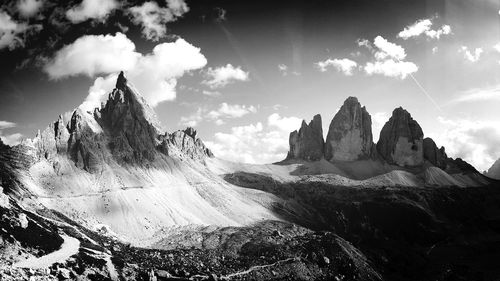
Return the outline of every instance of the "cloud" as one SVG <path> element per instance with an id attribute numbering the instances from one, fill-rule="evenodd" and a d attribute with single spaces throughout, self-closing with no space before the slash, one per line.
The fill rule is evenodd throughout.
<path id="1" fill-rule="evenodd" d="M 74 42 L 57 51 L 54 58 L 44 67 L 44 71 L 48 74 L 50 78 L 55 79 L 83 74 L 87 75 L 91 77 L 98 74 L 106 74 L 123 70 L 131 70 L 136 66 L 141 55 L 135 51 L 135 44 L 122 33 L 116 33 L 116 35 L 86 35 L 79 38 Z"/>
<path id="2" fill-rule="evenodd" d="M 353 70 L 357 67 L 357 63 L 354 61 L 346 58 L 340 59 L 329 59 L 331 58 L 327 59 L 328 60 L 318 62 L 315 64 L 317 67 L 321 72 L 325 72 L 329 66 L 333 66 L 334 67 L 345 75 L 349 76 L 353 75 Z"/>
<path id="3" fill-rule="evenodd" d="M 230 132 L 219 132 L 214 135 L 214 140 L 205 142 L 217 157 L 228 160 L 237 162 L 254 163 L 271 163 L 283 160 L 285 158 L 289 148 L 288 140 L 290 132 L 299 128 L 302 120 L 296 117 L 281 117 L 278 113 L 274 113 L 267 117 L 267 126 L 260 122 L 243 126 L 232 127 Z"/>
<path id="4" fill-rule="evenodd" d="M 102 103 L 106 102 L 109 93 L 114 89 L 118 75 L 116 74 L 111 74 L 105 77 L 99 77 L 95 80 L 93 84 L 89 89 L 89 93 L 83 103 L 79 106 L 82 110 L 87 111 L 93 111 L 95 107 L 99 107 Z"/>
<path id="5" fill-rule="evenodd" d="M 500 42 L 498 43 L 493 46 L 493 47 L 496 51 L 500 53 Z"/>
<path id="6" fill-rule="evenodd" d="M 198 125 L 203 119 L 204 109 L 200 107 L 201 108 L 198 108 L 196 112 L 189 116 L 185 117 L 181 117 L 180 122 L 181 125 L 184 125 L 190 127 L 194 127 Z"/>
<path id="7" fill-rule="evenodd" d="M 374 40 L 375 49 L 370 45 L 370 49 L 374 55 L 375 61 L 367 62 L 364 69 L 367 75 L 379 74 L 389 77 L 404 79 L 409 75 L 418 71 L 418 67 L 415 63 L 403 60 L 406 58 L 406 53 L 404 48 L 396 44 L 390 42 L 378 35 Z"/>
<path id="8" fill-rule="evenodd" d="M 29 29 L 28 25 L 24 23 L 18 23 L 12 19 L 10 15 L 5 12 L 0 10 L 0 50 L 7 47 L 12 50 L 20 46 L 24 46 L 24 41 L 23 36 L 25 32 Z"/>
<path id="9" fill-rule="evenodd" d="M 278 67 L 278 69 L 283 76 L 287 76 L 288 72 L 288 66 L 285 64 L 279 64 Z"/>
<path id="10" fill-rule="evenodd" d="M 288 150 L 288 132 L 276 130 L 264 126 L 260 121 L 256 123 L 244 126 L 232 127 L 229 133 L 219 132 L 214 135 L 214 140 L 204 142 L 214 153 L 217 157 L 231 161 L 249 163 L 270 163 L 282 160 L 284 159 Z"/>
<path id="11" fill-rule="evenodd" d="M 249 81 L 249 73 L 242 70 L 240 66 L 233 67 L 230 63 L 225 66 L 214 68 L 209 67 L 205 74 L 206 78 L 202 83 L 208 86 L 213 89 L 225 87 L 227 85 L 236 81 Z"/>
<path id="12" fill-rule="evenodd" d="M 226 15 L 227 11 L 224 9 L 220 7 L 215 7 L 214 10 L 216 14 L 216 22 L 221 22 L 226 20 Z"/>
<path id="13" fill-rule="evenodd" d="M 244 105 L 234 104 L 221 103 L 218 109 L 208 112 L 207 117 L 207 118 L 211 119 L 230 118 L 239 118 L 250 113 L 254 113 L 257 112 L 257 108 L 251 105 L 249 106 Z"/>
<path id="14" fill-rule="evenodd" d="M 432 53 L 435 54 L 438 52 L 438 47 L 436 46 L 432 48 Z"/>
<path id="15" fill-rule="evenodd" d="M 37 14 L 40 9 L 42 8 L 43 4 L 42 0 L 19 0 L 17 4 L 17 7 L 21 16 L 26 17 L 31 17 Z"/>
<path id="16" fill-rule="evenodd" d="M 455 102 L 464 102 L 487 101 L 500 101 L 500 85 L 498 85 L 493 87 L 479 88 L 472 89 L 467 91 L 462 95 L 454 100 L 452 101 Z"/>
<path id="17" fill-rule="evenodd" d="M 481 54 L 483 53 L 483 49 L 481 48 L 475 48 L 474 51 L 471 52 L 466 46 L 462 46 L 459 50 L 459 53 L 463 53 L 465 59 L 471 62 L 477 62 L 480 58 Z"/>
<path id="18" fill-rule="evenodd" d="M 73 23 L 79 23 L 85 21 L 89 19 L 94 19 L 104 21 L 110 13 L 119 7 L 118 1 L 114 0 L 84 0 L 78 5 L 73 7 L 66 12 L 66 17 Z"/>
<path id="19" fill-rule="evenodd" d="M 71 44 L 66 46 L 55 54 L 54 58 L 50 60 L 43 70 L 53 79 L 57 79 L 84 74 L 90 77 L 100 74 L 108 75 L 124 70 L 128 78 L 137 88 L 153 107 L 163 101 L 175 99 L 177 80 L 187 72 L 203 68 L 207 62 L 205 56 L 201 54 L 200 49 L 179 38 L 174 42 L 164 43 L 156 45 L 151 53 L 144 55 L 136 52 L 134 43 L 121 33 L 114 35 L 88 35 L 81 37 Z M 99 89 L 100 82 L 96 80 L 89 94 L 107 92 L 106 88 Z M 87 101 L 94 101 L 99 99 L 91 96 Z"/>
<path id="20" fill-rule="evenodd" d="M 405 79 L 409 75 L 418 71 L 418 67 L 412 62 L 399 61 L 395 61 L 391 59 L 388 60 L 371 62 L 367 63 L 364 68 L 365 71 L 368 75 L 379 74 L 390 77 Z"/>
<path id="21" fill-rule="evenodd" d="M 219 91 L 213 91 L 203 90 L 202 93 L 204 95 L 212 97 L 218 97 L 222 95 Z"/>
<path id="22" fill-rule="evenodd" d="M 6 121 L 1 121 L 0 119 L 0 137 L 3 143 L 9 145 L 15 145 L 19 143 L 22 137 L 22 134 L 18 133 L 10 134 L 4 134 L 2 130 L 14 128 L 18 125 L 17 124 L 12 122 Z"/>
<path id="23" fill-rule="evenodd" d="M 441 36 L 451 34 L 451 27 L 448 25 L 444 25 L 440 28 L 436 30 L 431 29 L 432 23 L 431 19 L 422 19 L 417 21 L 411 25 L 406 27 L 403 31 L 399 32 L 398 37 L 406 40 L 413 37 L 417 37 L 423 34 L 432 39 L 440 39 Z"/>
<path id="24" fill-rule="evenodd" d="M 301 125 L 302 119 L 295 117 L 282 117 L 277 113 L 273 113 L 268 117 L 267 121 L 269 126 L 274 127 L 286 132 L 291 132 L 299 129 Z"/>
<path id="25" fill-rule="evenodd" d="M 497 149 L 500 145 L 500 129 L 497 122 L 462 119 L 447 119 L 443 117 L 438 117 L 438 121 L 448 128 L 442 131 L 441 134 L 432 137 L 440 147 L 442 144 L 446 149 L 447 155 L 454 158 L 459 157 L 470 163 L 480 171 L 488 169 L 491 164 L 500 157 L 500 150 Z"/>
<path id="26" fill-rule="evenodd" d="M 398 60 L 402 60 L 406 58 L 406 54 L 404 48 L 399 45 L 390 42 L 381 36 L 377 36 L 374 40 L 374 44 L 378 49 L 378 51 L 376 51 L 375 56 L 378 60 L 380 60 L 388 58 L 392 58 Z"/>
<path id="27" fill-rule="evenodd" d="M 389 119 L 390 118 L 390 114 L 386 112 L 376 112 L 371 116 L 372 120 L 372 124 L 373 128 L 372 127 L 373 136 L 373 140 L 376 144 L 380 135 L 380 132 L 385 124 Z"/>
<path id="28" fill-rule="evenodd" d="M 223 119 L 231 119 L 240 118 L 248 114 L 255 113 L 257 112 L 257 108 L 255 106 L 249 105 L 229 104 L 224 102 L 219 105 L 217 109 L 210 110 L 206 107 L 199 107 L 196 112 L 188 116 L 182 116 L 179 124 L 193 127 L 199 125 L 203 120 L 212 121 L 217 125 L 221 125 L 225 123 Z"/>
<path id="29" fill-rule="evenodd" d="M 167 7 L 160 7 L 157 2 L 151 1 L 145 2 L 140 6 L 136 6 L 129 8 L 129 11 L 132 16 L 132 20 L 134 23 L 142 26 L 142 35 L 149 40 L 156 41 L 165 37 L 167 32 L 166 25 L 167 23 L 175 21 L 185 13 L 189 11 L 187 4 L 182 0 L 167 0 Z"/>

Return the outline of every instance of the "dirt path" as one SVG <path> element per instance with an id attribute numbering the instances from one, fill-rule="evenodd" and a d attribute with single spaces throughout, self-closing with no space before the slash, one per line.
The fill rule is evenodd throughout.
<path id="1" fill-rule="evenodd" d="M 17 263 L 13 265 L 13 267 L 24 268 L 31 268 L 35 269 L 42 268 L 46 268 L 57 262 L 63 262 L 73 255 L 78 253 L 80 245 L 80 241 L 70 236 L 62 235 L 61 236 L 64 240 L 64 241 L 60 249 L 44 256 L 38 257 L 33 257 Z"/>

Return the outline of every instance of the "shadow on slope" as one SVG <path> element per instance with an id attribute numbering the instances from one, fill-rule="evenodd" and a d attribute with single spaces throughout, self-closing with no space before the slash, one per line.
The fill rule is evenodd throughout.
<path id="1" fill-rule="evenodd" d="M 495 183 L 486 187 L 463 188 L 452 187 L 430 188 L 407 188 L 403 187 L 389 188 L 374 188 L 338 186 L 319 181 L 301 179 L 296 182 L 280 183 L 267 176 L 241 172 L 224 175 L 225 180 L 233 184 L 248 188 L 263 190 L 274 194 L 290 203 L 296 204 L 307 210 L 312 215 L 302 218 L 288 208 L 287 204 L 273 206 L 276 212 L 286 219 L 312 229 L 332 231 L 351 242 L 371 259 L 385 278 L 391 280 L 496 280 L 500 275 L 500 269 L 494 264 L 500 257 L 500 190 Z"/>

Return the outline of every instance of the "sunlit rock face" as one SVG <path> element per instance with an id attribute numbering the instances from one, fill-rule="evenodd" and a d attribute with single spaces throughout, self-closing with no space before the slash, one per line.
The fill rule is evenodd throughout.
<path id="1" fill-rule="evenodd" d="M 321 116 L 319 114 L 314 116 L 313 120 L 308 124 L 304 120 L 302 123 L 301 128 L 297 131 L 290 133 L 289 141 L 290 149 L 288 154 L 287 159 L 300 159 L 312 161 L 322 159 L 324 151 L 324 146 Z"/>
<path id="2" fill-rule="evenodd" d="M 423 145 L 423 131 L 419 125 L 411 116 L 407 111 L 400 107 L 394 110 L 391 117 L 381 130 L 380 138 L 377 144 L 377 151 L 388 163 L 403 166 L 415 166 L 422 165 L 424 160 Z"/>
<path id="3" fill-rule="evenodd" d="M 348 97 L 331 122 L 325 144 L 325 159 L 332 161 L 352 161 L 370 158 L 372 154 L 373 144 L 373 140 L 371 124 L 371 117 L 364 106 L 363 108 L 356 97 Z"/>

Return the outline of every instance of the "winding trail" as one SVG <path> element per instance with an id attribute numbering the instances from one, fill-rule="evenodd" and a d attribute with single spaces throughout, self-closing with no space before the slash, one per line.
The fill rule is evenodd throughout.
<path id="1" fill-rule="evenodd" d="M 37 269 L 50 267 L 53 264 L 59 262 L 63 262 L 73 255 L 78 253 L 80 245 L 80 241 L 70 236 L 64 235 L 60 236 L 65 240 L 62 244 L 60 249 L 49 254 L 39 257 L 35 257 L 29 258 L 23 261 L 18 262 L 13 265 L 13 267 L 22 268 L 28 268 Z"/>

